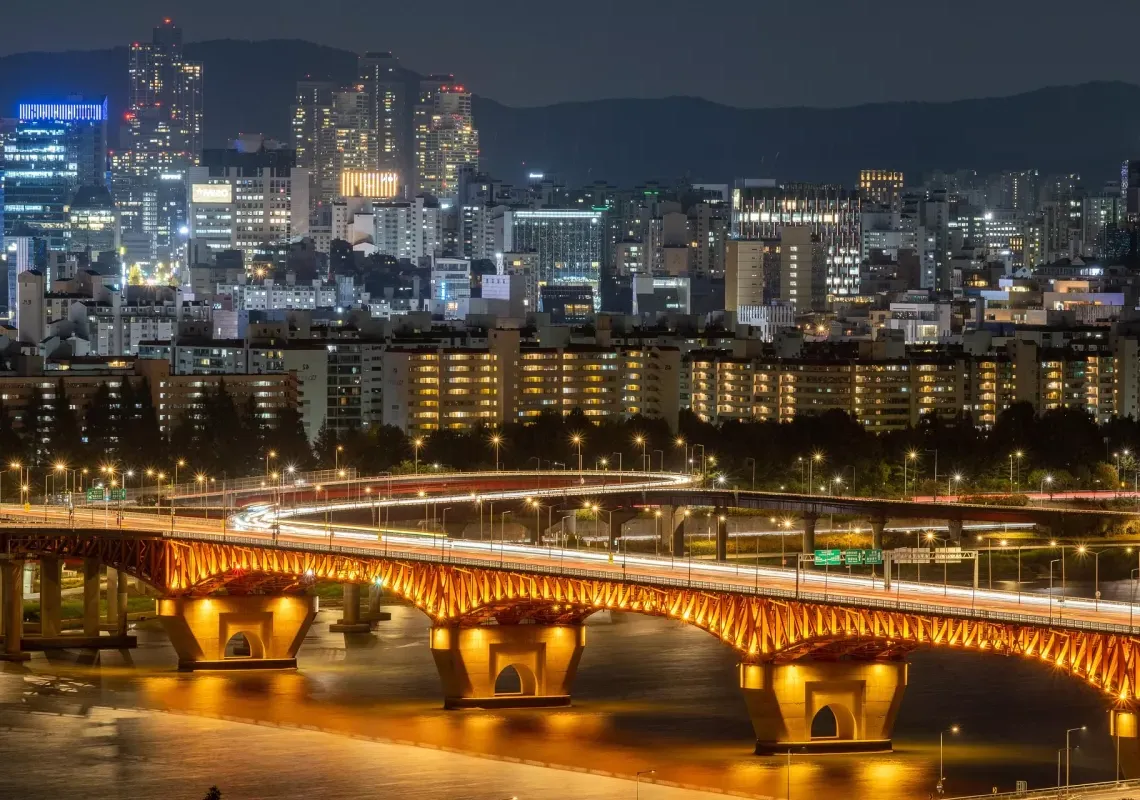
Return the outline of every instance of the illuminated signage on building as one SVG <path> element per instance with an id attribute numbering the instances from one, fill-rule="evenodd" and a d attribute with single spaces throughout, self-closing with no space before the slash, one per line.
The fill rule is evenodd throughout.
<path id="1" fill-rule="evenodd" d="M 372 199 L 390 199 L 398 196 L 399 180 L 397 172 L 388 172 L 346 169 L 342 171 L 340 182 L 340 196 L 345 197 L 360 197 Z"/>
<path id="2" fill-rule="evenodd" d="M 19 121 L 35 121 L 40 120 L 77 122 L 90 121 L 103 121 L 107 119 L 107 102 L 97 103 L 22 103 L 18 105 Z"/>
<path id="3" fill-rule="evenodd" d="M 232 185 L 228 184 L 192 184 L 191 202 L 195 204 L 228 204 L 233 202 Z"/>

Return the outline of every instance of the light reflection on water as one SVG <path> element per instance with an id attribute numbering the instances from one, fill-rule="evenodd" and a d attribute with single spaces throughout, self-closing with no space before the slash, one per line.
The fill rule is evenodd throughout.
<path id="1" fill-rule="evenodd" d="M 178 710 L 196 714 L 297 725 L 623 773 L 655 768 L 662 780 L 785 797 L 788 776 L 786 758 L 752 756 L 753 732 L 736 685 L 735 655 L 707 634 L 674 621 L 630 615 L 599 615 L 588 623 L 587 645 L 574 687 L 574 705 L 568 709 L 446 712 L 441 709 L 438 679 L 427 645 L 427 619 L 413 609 L 394 605 L 390 622 L 381 623 L 376 636 L 346 637 L 326 631 L 333 612 L 323 613 L 304 644 L 300 672 L 179 674 L 172 671 L 174 655 L 161 632 L 142 631 L 130 666 L 109 653 L 102 668 L 69 667 L 37 661 L 33 670 L 71 677 L 81 687 L 73 692 L 81 703 Z M 1114 751 L 1107 733 L 1106 705 L 1095 691 L 1042 666 L 1010 657 L 945 651 L 913 653 L 909 687 L 895 728 L 895 753 L 877 755 L 792 756 L 792 797 L 927 798 L 938 777 L 938 731 L 959 724 L 963 733 L 948 738 L 944 755 L 951 794 L 1012 789 L 1015 779 L 1029 780 L 1030 786 L 1052 786 L 1065 728 L 1089 725 L 1073 763 L 1073 782 L 1111 779 Z M 46 685 L 36 691 L 58 695 L 58 689 Z"/>

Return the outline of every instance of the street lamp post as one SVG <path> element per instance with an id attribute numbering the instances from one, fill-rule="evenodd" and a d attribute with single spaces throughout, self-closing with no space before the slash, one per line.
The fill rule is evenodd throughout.
<path id="1" fill-rule="evenodd" d="M 495 471 L 499 471 L 500 467 L 500 450 L 503 440 L 502 435 L 495 433 L 490 438 L 490 442 L 494 448 L 495 456 Z"/>
<path id="2" fill-rule="evenodd" d="M 634 443 L 641 447 L 642 452 L 641 455 L 641 469 L 647 472 L 651 470 L 646 466 L 647 452 L 647 438 L 642 434 L 637 434 L 634 438 Z"/>
<path id="3" fill-rule="evenodd" d="M 1041 481 L 1040 490 L 1040 494 L 1044 494 L 1045 489 L 1044 488 L 1046 484 L 1051 485 L 1053 481 L 1053 477 L 1050 475 L 1045 475 Z"/>
<path id="4" fill-rule="evenodd" d="M 1077 549 L 1078 555 L 1093 555 L 1094 559 L 1094 609 L 1099 611 L 1099 600 L 1100 596 L 1099 585 L 1099 555 L 1104 551 L 1093 551 L 1081 544 Z"/>
<path id="5" fill-rule="evenodd" d="M 413 439 L 412 444 L 414 452 L 414 471 L 418 476 L 418 455 L 420 450 L 424 444 L 424 440 L 418 436 L 417 438 Z"/>
<path id="6" fill-rule="evenodd" d="M 1054 559 L 1049 562 L 1049 599 L 1048 604 L 1049 616 L 1051 619 L 1051 610 L 1053 591 L 1053 565 L 1060 562 L 1060 559 Z"/>
<path id="7" fill-rule="evenodd" d="M 1014 478 L 1014 461 L 1017 460 L 1019 468 L 1021 458 L 1023 457 L 1023 451 L 1017 450 L 1010 454 L 1010 493 L 1012 494 L 1016 493 L 1016 486 Z"/>
<path id="8" fill-rule="evenodd" d="M 638 800 L 639 794 L 640 776 L 656 774 L 656 769 L 650 769 L 648 770 L 640 771 L 636 772 L 635 779 L 635 800 Z"/>
<path id="9" fill-rule="evenodd" d="M 686 441 L 683 437 L 677 437 L 674 442 L 675 446 L 681 449 L 682 453 L 682 468 L 680 472 L 685 472 L 688 466 L 688 449 Z"/>
<path id="10" fill-rule="evenodd" d="M 1080 726 L 1073 728 L 1067 729 L 1065 736 L 1065 749 L 1066 753 L 1065 762 L 1065 785 L 1067 791 L 1070 786 L 1071 756 L 1070 736 L 1073 731 L 1086 731 L 1088 726 Z"/>
<path id="11" fill-rule="evenodd" d="M 813 494 L 814 490 L 813 468 L 815 464 L 821 462 L 823 459 L 823 454 L 818 451 L 813 453 L 808 461 L 808 492 L 809 496 Z"/>
<path id="12" fill-rule="evenodd" d="M 916 461 L 918 457 L 918 453 L 912 449 L 906 455 L 903 462 L 904 470 L 903 494 L 904 500 L 907 496 L 907 470 L 908 462 Z M 912 477 L 912 484 L 914 480 Z"/>
<path id="13" fill-rule="evenodd" d="M 752 457 L 747 457 L 744 462 L 747 466 L 751 462 L 751 482 L 750 487 L 751 491 L 755 491 L 755 481 L 756 463 L 756 459 Z"/>
<path id="14" fill-rule="evenodd" d="M 583 468 L 583 460 L 582 445 L 584 440 L 581 434 L 576 433 L 571 436 L 570 441 L 577 449 L 579 475 L 580 481 L 584 481 Z"/>
<path id="15" fill-rule="evenodd" d="M 953 473 L 948 480 L 948 499 L 954 495 L 953 488 L 952 489 L 953 484 L 962 482 L 962 476 L 958 473 Z"/>
<path id="16" fill-rule="evenodd" d="M 275 450 L 270 450 L 266 452 L 265 467 L 265 473 L 268 478 L 270 471 L 270 460 L 276 458 L 277 454 Z"/>
<path id="17" fill-rule="evenodd" d="M 945 780 L 944 765 L 944 734 L 948 732 L 955 734 L 959 733 L 960 729 L 958 725 L 953 725 L 947 730 L 940 731 L 939 764 L 939 780 L 937 786 L 937 791 L 942 794 Z"/>

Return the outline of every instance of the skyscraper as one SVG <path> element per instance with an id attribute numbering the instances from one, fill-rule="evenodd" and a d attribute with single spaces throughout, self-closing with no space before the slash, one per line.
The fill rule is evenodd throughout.
<path id="1" fill-rule="evenodd" d="M 416 107 L 416 146 L 417 192 L 452 199 L 458 198 L 460 173 L 465 169 L 474 173 L 478 171 L 479 147 L 478 131 L 474 127 L 471 108 L 471 96 L 462 85 L 447 83 L 422 91 L 421 99 L 431 100 Z"/>
<path id="2" fill-rule="evenodd" d="M 601 266 L 605 259 L 605 211 L 599 210 L 540 209 L 509 211 L 504 213 L 504 251 L 512 253 L 534 253 L 536 257 L 536 284 L 539 289 L 544 286 L 568 286 L 587 285 L 591 287 L 595 296 L 594 308 L 600 307 L 600 290 Z"/>
<path id="3" fill-rule="evenodd" d="M 151 176 L 173 168 L 183 168 L 198 163 L 203 142 L 202 135 L 202 63 L 184 60 L 182 49 L 182 30 L 166 18 L 162 25 L 154 28 L 151 43 L 133 43 L 130 48 L 128 110 L 129 147 L 142 157 L 143 167 Z"/>
<path id="4" fill-rule="evenodd" d="M 179 264 L 184 251 L 180 232 L 187 223 L 185 187 L 189 168 L 199 163 L 203 144 L 203 68 L 201 63 L 184 60 L 182 48 L 182 30 L 168 18 L 153 30 L 151 43 L 132 43 L 129 52 L 129 67 L 126 153 L 115 158 L 114 194 L 117 205 L 123 209 L 122 219 L 124 231 L 150 237 L 154 262 Z"/>
<path id="5" fill-rule="evenodd" d="M 333 82 L 307 79 L 297 83 L 292 119 L 293 141 L 298 167 L 309 170 L 310 180 L 310 202 L 314 205 L 330 202 L 335 195 L 339 179 L 334 166 L 336 147 L 334 117 L 334 95 L 338 86 Z"/>
<path id="6" fill-rule="evenodd" d="M 870 203 L 889 206 L 894 205 L 904 184 L 904 177 L 901 171 L 875 169 L 865 169 L 860 171 L 859 187 L 861 198 Z"/>
<path id="7" fill-rule="evenodd" d="M 361 88 L 370 98 L 368 112 L 371 118 L 370 127 L 376 134 L 375 160 L 368 168 L 387 171 L 392 170 L 400 172 L 402 181 L 407 182 L 413 174 L 412 119 L 417 77 L 398 63 L 398 59 L 390 52 L 368 52 L 358 58 L 358 77 Z"/>
<path id="8" fill-rule="evenodd" d="M 69 234 L 68 207 L 77 190 L 83 186 L 107 187 L 107 101 L 105 97 L 93 101 L 75 98 L 60 102 L 23 103 L 19 105 L 17 124 L 4 144 L 4 237 L 29 236 L 44 239 L 49 250 L 67 251 Z"/>

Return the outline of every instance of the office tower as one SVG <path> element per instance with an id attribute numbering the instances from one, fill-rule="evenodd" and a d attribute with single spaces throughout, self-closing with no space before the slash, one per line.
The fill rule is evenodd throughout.
<path id="1" fill-rule="evenodd" d="M 442 89 L 455 83 L 454 76 L 449 74 L 434 74 L 418 81 L 417 96 L 413 111 L 414 172 L 409 178 L 409 183 L 416 188 L 416 192 L 423 193 L 427 191 L 422 188 L 428 172 L 428 150 L 427 143 L 437 109 L 437 100 Z M 460 202 L 464 202 L 468 198 L 459 198 Z"/>
<path id="2" fill-rule="evenodd" d="M 600 307 L 600 288 L 601 266 L 605 259 L 605 212 L 601 210 L 540 209 L 536 210 L 513 210 L 504 212 L 504 253 L 534 253 L 536 257 L 536 287 L 563 285 L 590 285 L 595 295 L 594 307 Z"/>
<path id="3" fill-rule="evenodd" d="M 151 43 L 132 43 L 129 54 L 128 110 L 126 114 L 126 152 L 115 156 L 113 192 L 117 205 L 123 209 L 122 228 L 134 241 L 151 240 L 150 263 L 139 262 L 150 277 L 159 263 L 178 269 L 185 264 L 185 231 L 188 213 L 185 189 L 189 168 L 198 164 L 203 144 L 203 68 L 201 63 L 184 60 L 182 49 L 182 30 L 166 18 L 161 25 L 153 29 Z"/>
<path id="4" fill-rule="evenodd" d="M 728 240 L 729 227 L 728 210 L 726 204 L 702 202 L 690 208 L 688 212 L 689 225 L 693 247 L 693 267 L 695 275 L 699 277 L 720 277 L 726 273 L 726 244 Z"/>
<path id="5" fill-rule="evenodd" d="M 238 140 L 234 149 L 210 149 L 203 152 L 201 165 L 189 170 L 190 196 L 189 237 L 194 248 L 215 254 L 224 250 L 241 250 L 248 264 L 264 248 L 307 233 L 309 222 L 309 171 L 295 167 L 295 152 L 257 135 Z"/>
<path id="6" fill-rule="evenodd" d="M 182 168 L 197 163 L 203 142 L 202 117 L 203 103 L 202 84 L 203 76 L 202 63 L 185 61 L 182 51 L 182 30 L 166 18 L 161 25 L 154 28 L 151 43 L 134 43 L 130 46 L 128 113 L 129 147 L 137 153 L 147 174 L 153 177 L 172 168 Z"/>
<path id="7" fill-rule="evenodd" d="M 310 181 L 310 203 L 314 206 L 331 201 L 335 196 L 339 178 L 336 174 L 335 165 L 336 146 L 334 128 L 334 96 L 338 87 L 334 82 L 305 79 L 297 83 L 292 118 L 293 141 L 298 167 L 309 171 Z"/>
<path id="8" fill-rule="evenodd" d="M 376 134 L 375 159 L 367 168 L 399 172 L 406 183 L 413 174 L 412 118 L 416 88 L 415 75 L 399 64 L 398 59 L 390 52 L 368 52 L 358 58 L 358 83 L 369 99 L 367 111 L 370 116 L 368 127 Z"/>
<path id="9" fill-rule="evenodd" d="M 27 236 L 43 238 L 49 250 L 68 251 L 69 223 L 67 209 L 76 191 L 82 186 L 107 186 L 107 101 L 105 97 L 92 101 L 73 99 L 61 102 L 23 103 L 19 105 L 17 123 L 4 142 L 4 237 Z"/>
<path id="10" fill-rule="evenodd" d="M 459 194 L 459 177 L 463 170 L 478 172 L 479 145 L 478 132 L 474 127 L 471 109 L 471 96 L 462 85 L 448 83 L 438 86 L 424 82 L 428 87 L 416 111 L 416 144 L 417 192 L 447 199 L 457 199 Z"/>
<path id="11" fill-rule="evenodd" d="M 763 240 L 734 240 L 727 242 L 725 258 L 725 310 L 735 312 L 742 306 L 763 305 L 765 293 L 764 268 L 765 253 L 771 243 Z"/>
<path id="12" fill-rule="evenodd" d="M 827 260 L 826 251 L 821 241 L 809 225 L 788 225 L 783 228 L 781 236 L 781 300 L 792 304 L 798 314 L 824 310 L 827 302 Z"/>
<path id="13" fill-rule="evenodd" d="M 904 185 L 904 177 L 901 171 L 870 169 L 865 169 L 860 171 L 859 190 L 861 199 L 866 203 L 888 206 L 894 206 Z"/>
<path id="14" fill-rule="evenodd" d="M 826 263 L 826 295 L 833 297 L 843 297 L 859 294 L 860 252 L 860 207 L 858 194 L 840 186 L 798 183 L 778 184 L 774 180 L 737 180 L 733 193 L 732 233 L 735 238 L 744 239 L 780 238 L 783 226 L 807 226 L 819 240 Z"/>

